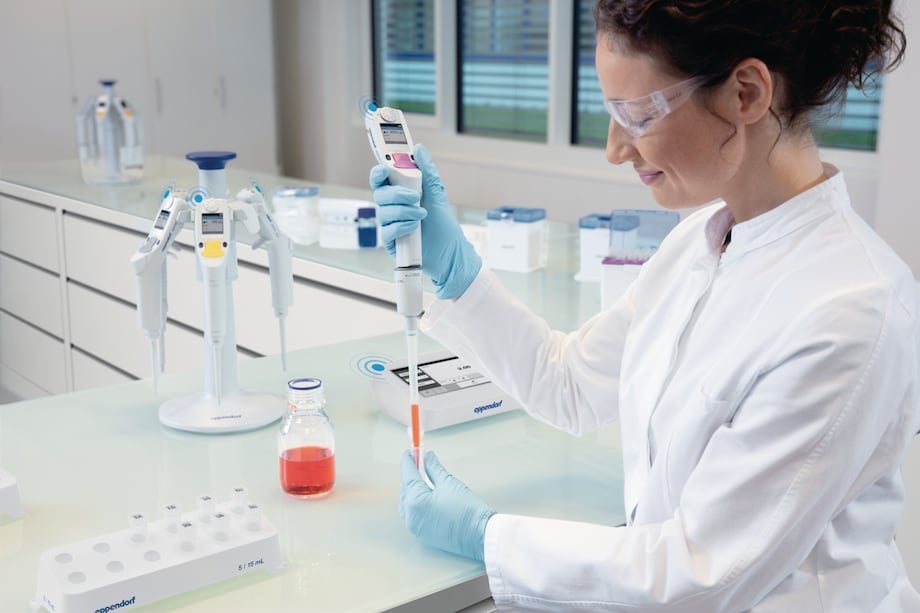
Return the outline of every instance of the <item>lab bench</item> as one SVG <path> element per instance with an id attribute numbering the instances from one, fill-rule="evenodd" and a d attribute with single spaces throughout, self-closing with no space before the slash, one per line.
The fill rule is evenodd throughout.
<path id="1" fill-rule="evenodd" d="M 322 378 L 336 438 L 336 483 L 331 494 L 316 500 L 295 499 L 281 492 L 276 445 L 277 424 L 244 433 L 209 435 L 173 431 L 158 424 L 157 409 L 164 400 L 201 390 L 201 370 L 163 376 L 157 393 L 145 380 L 0 406 L 0 465 L 18 479 L 25 516 L 0 518 L 0 611 L 26 611 L 36 589 L 36 572 L 41 552 L 124 528 L 133 512 L 153 516 L 168 503 L 190 507 L 202 493 L 225 499 L 232 488 L 242 486 L 278 531 L 284 569 L 273 573 L 262 569 L 161 600 L 141 610 L 206 613 L 211 611 L 434 612 L 490 610 L 488 585 L 482 564 L 428 547 L 408 532 L 398 514 L 400 454 L 408 445 L 406 427 L 381 413 L 373 395 L 374 374 L 358 367 L 365 356 L 401 356 L 405 349 L 404 335 L 395 333 L 291 352 L 286 373 L 277 355 L 240 362 L 240 386 L 249 391 L 282 394 L 287 380 L 298 375 Z M 426 433 L 426 446 L 437 453 L 444 465 L 499 511 L 615 525 L 623 523 L 622 470 L 619 429 L 616 424 L 580 438 L 572 437 L 516 410 Z M 420 337 L 422 353 L 441 348 L 432 340 Z"/>
<path id="2" fill-rule="evenodd" d="M 0 385 L 27 399 L 150 377 L 149 349 L 136 319 L 136 288 L 129 260 L 149 230 L 167 184 L 189 190 L 197 185 L 197 169 L 191 161 L 154 155 L 146 160 L 143 178 L 137 185 L 103 187 L 85 185 L 77 161 L 0 165 Z M 395 313 L 392 260 L 382 249 L 330 249 L 314 245 L 294 247 L 294 300 L 286 322 L 289 351 L 402 330 L 403 320 Z M 578 268 L 578 228 L 569 224 L 551 223 L 548 242 L 549 264 L 545 269 L 527 274 L 498 272 L 511 290 L 555 326 L 571 330 L 600 309 L 599 283 L 573 281 Z M 167 266 L 169 315 L 165 347 L 167 373 L 179 373 L 202 365 L 203 291 L 196 279 L 191 227 L 188 223 L 176 242 L 185 247 Z M 250 249 L 254 239 L 240 226 L 238 230 L 239 279 L 232 284 L 240 358 L 277 355 L 281 349 L 277 321 L 273 315 L 265 251 Z M 232 195 L 255 180 L 267 195 L 278 185 L 312 185 L 307 181 L 243 170 L 229 163 L 226 182 Z M 322 197 L 371 200 L 371 190 L 319 184 Z M 455 207 L 462 224 L 485 224 L 486 211 L 472 207 Z"/>

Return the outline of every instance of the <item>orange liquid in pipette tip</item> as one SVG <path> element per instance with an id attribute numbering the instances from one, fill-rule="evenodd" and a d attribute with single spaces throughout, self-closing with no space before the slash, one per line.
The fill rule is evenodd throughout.
<path id="1" fill-rule="evenodd" d="M 419 405 L 416 403 L 411 405 L 411 417 L 412 439 L 413 452 L 416 466 L 419 465 L 420 432 L 419 413 Z"/>

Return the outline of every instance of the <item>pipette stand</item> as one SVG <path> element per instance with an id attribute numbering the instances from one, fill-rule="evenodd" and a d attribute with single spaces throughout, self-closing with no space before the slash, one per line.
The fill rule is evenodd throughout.
<path id="1" fill-rule="evenodd" d="M 182 513 L 173 505 L 164 506 L 164 517 L 148 522 L 142 513 L 129 517 L 129 527 L 43 552 L 39 559 L 35 599 L 29 603 L 33 611 L 44 609 L 50 613 L 64 613 L 109 610 L 143 605 L 257 570 L 279 571 L 283 568 L 277 531 L 262 514 L 261 508 L 238 495 L 242 488 L 237 488 L 229 501 L 217 505 L 208 495 L 200 497 L 198 510 Z"/>
<path id="2" fill-rule="evenodd" d="M 4 516 L 17 517 L 22 516 L 25 512 L 21 502 L 20 494 L 17 480 L 11 474 L 0 466 L 0 517 Z"/>
<path id="3" fill-rule="evenodd" d="M 238 384 L 237 353 L 232 288 L 231 284 L 238 276 L 235 229 L 236 218 L 231 223 L 231 239 L 227 249 L 227 275 L 225 325 L 218 355 L 212 349 L 212 330 L 211 319 L 206 313 L 204 334 L 205 352 L 205 388 L 203 392 L 170 400 L 159 407 L 159 420 L 163 425 L 180 430 L 203 433 L 221 433 L 243 431 L 259 428 L 278 420 L 286 408 L 285 399 L 279 395 L 253 393 L 241 390 Z M 237 155 L 231 152 L 199 152 L 187 154 L 187 158 L 199 165 L 199 185 L 211 197 L 228 198 L 225 164 Z"/>
<path id="4" fill-rule="evenodd" d="M 124 98 L 114 94 L 114 80 L 99 80 L 103 88 L 103 93 L 90 99 L 77 117 L 77 129 L 78 149 L 82 175 L 86 183 L 92 185 L 125 185 L 138 183 L 143 173 L 143 138 L 141 124 L 136 111 Z"/>

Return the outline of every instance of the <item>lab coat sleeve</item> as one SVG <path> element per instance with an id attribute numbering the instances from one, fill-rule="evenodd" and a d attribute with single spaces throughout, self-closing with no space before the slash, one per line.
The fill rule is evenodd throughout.
<path id="1" fill-rule="evenodd" d="M 674 514 L 662 522 L 616 527 L 498 514 L 489 521 L 485 537 L 485 561 L 493 596 L 500 611 L 650 611 L 685 612 L 741 611 L 750 609 L 801 565 L 838 512 L 896 466 L 917 421 L 917 325 L 892 297 L 875 294 L 855 297 L 844 310 L 829 302 L 785 326 L 736 396 L 710 397 L 703 410 L 720 410 L 733 403 L 738 406 L 714 433 L 674 502 Z"/>
<path id="2" fill-rule="evenodd" d="M 460 300 L 435 302 L 428 310 L 422 322 L 422 329 L 456 354 L 476 365 L 496 384 L 521 403 L 532 416 L 573 434 L 582 434 L 594 430 L 616 418 L 621 358 L 632 309 L 631 289 L 610 309 L 593 317 L 579 329 L 571 333 L 552 330 L 546 322 L 510 293 L 490 271 L 482 270 Z"/>

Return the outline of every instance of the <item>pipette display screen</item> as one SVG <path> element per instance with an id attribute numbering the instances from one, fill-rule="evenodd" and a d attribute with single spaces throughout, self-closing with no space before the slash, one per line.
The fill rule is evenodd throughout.
<path id="1" fill-rule="evenodd" d="M 169 216 L 169 212 L 165 210 L 161 210 L 155 222 L 155 229 L 163 229 L 168 221 Z"/>
<path id="2" fill-rule="evenodd" d="M 464 362 L 457 357 L 452 357 L 419 364 L 418 369 L 418 387 L 419 395 L 424 398 L 485 384 L 490 382 L 488 378 L 478 372 L 470 365 Z M 409 381 L 409 367 L 395 368 L 392 372 L 408 385 Z"/>
<path id="3" fill-rule="evenodd" d="M 380 124 L 381 133 L 386 144 L 408 144 L 405 132 L 403 128 L 402 124 Z"/>
<path id="4" fill-rule="evenodd" d="M 222 234 L 224 231 L 224 215 L 221 213 L 203 213 L 202 216 L 201 230 L 203 234 Z"/>

